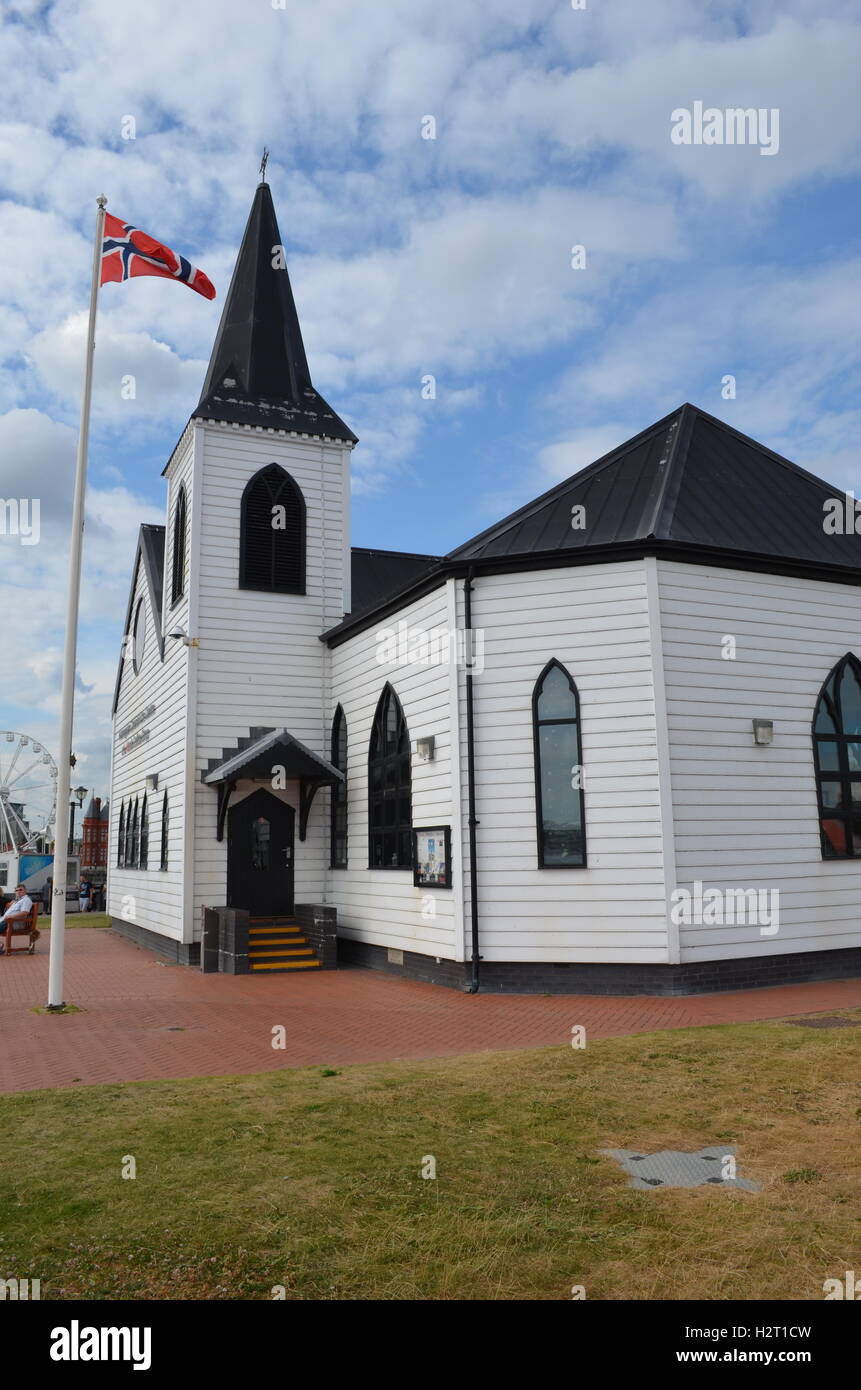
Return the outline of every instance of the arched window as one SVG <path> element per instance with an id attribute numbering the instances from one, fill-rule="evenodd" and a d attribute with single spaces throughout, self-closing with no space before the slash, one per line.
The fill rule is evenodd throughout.
<path id="1" fill-rule="evenodd" d="M 555 659 L 549 662 L 537 681 L 533 696 L 533 714 L 538 856 L 539 867 L 580 867 L 586 865 L 586 851 L 579 704 L 576 686 L 565 668 Z"/>
<path id="2" fill-rule="evenodd" d="M 163 798 L 161 818 L 161 837 L 160 870 L 166 870 L 168 866 L 168 835 L 169 827 L 168 794 L 165 790 Z"/>
<path id="3" fill-rule="evenodd" d="M 140 826 L 140 836 L 139 867 L 145 870 L 148 866 L 148 804 L 147 795 L 145 794 L 142 802 Z"/>
<path id="4" fill-rule="evenodd" d="M 331 814 L 330 865 L 334 868 L 347 868 L 347 783 L 334 784 L 331 790 Z M 331 764 L 346 775 L 347 769 L 347 728 L 343 708 L 339 705 L 336 710 L 332 725 L 331 746 Z"/>
<path id="5" fill-rule="evenodd" d="M 121 802 L 117 843 L 116 867 L 124 867 L 125 851 L 125 817 L 124 802 Z"/>
<path id="6" fill-rule="evenodd" d="M 139 866 L 139 812 L 138 801 L 136 797 L 132 819 L 131 846 L 131 853 L 130 866 L 136 868 Z"/>
<path id="7" fill-rule="evenodd" d="M 411 764 L 409 735 L 400 702 L 393 689 L 387 683 L 379 700 L 372 728 L 369 750 L 369 866 L 376 868 L 410 868 L 412 864 Z"/>
<path id="8" fill-rule="evenodd" d="M 129 804 L 126 808 L 126 815 L 124 839 L 123 862 L 123 867 L 133 867 L 132 850 L 132 803 L 130 798 Z"/>
<path id="9" fill-rule="evenodd" d="M 181 485 L 177 499 L 174 517 L 172 562 L 171 605 L 176 604 L 183 595 L 185 582 L 186 532 L 186 494 L 184 485 Z"/>
<path id="10" fill-rule="evenodd" d="M 283 593 L 305 594 L 305 503 L 301 491 L 287 472 L 273 462 L 261 470 L 249 481 L 243 493 L 241 507 L 240 564 L 239 584 L 241 588 Z"/>
<path id="11" fill-rule="evenodd" d="M 813 720 L 813 741 L 820 821 L 822 858 L 827 859 L 861 857 L 861 662 L 851 653 L 847 653 L 832 670 L 820 693 Z"/>

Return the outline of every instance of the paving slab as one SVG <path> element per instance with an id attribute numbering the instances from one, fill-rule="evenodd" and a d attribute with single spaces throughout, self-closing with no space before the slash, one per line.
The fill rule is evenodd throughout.
<path id="1" fill-rule="evenodd" d="M 34 1014 L 34 1007 L 46 1004 L 48 983 L 48 934 L 44 931 L 35 956 L 0 957 L 0 1092 L 168 1078 L 253 1073 L 307 1065 L 364 1063 L 571 1044 L 572 1027 L 584 1027 L 587 1040 L 662 1030 L 814 1014 L 861 1007 L 861 978 L 687 997 L 469 994 L 359 968 L 258 977 L 209 974 L 165 961 L 106 929 L 77 928 L 67 932 L 65 995 L 81 1012 L 59 1015 Z M 272 1048 L 273 1029 L 285 1029 L 285 1049 Z"/>

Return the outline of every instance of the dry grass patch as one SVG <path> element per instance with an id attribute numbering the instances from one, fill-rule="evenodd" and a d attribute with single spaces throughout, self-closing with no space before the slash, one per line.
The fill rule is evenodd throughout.
<path id="1" fill-rule="evenodd" d="M 564 1299 L 581 1283 L 590 1299 L 819 1299 L 824 1279 L 860 1267 L 861 1028 L 814 1031 L 779 1022 L 670 1032 L 594 1042 L 581 1052 L 570 1047 L 347 1068 L 288 1070 L 272 1074 L 28 1093 L 3 1099 L 0 1277 L 41 1277 L 43 1297 L 264 1298 L 280 1283 L 292 1299 Z M 722 1142 L 736 1147 L 740 1174 L 762 1184 L 758 1193 L 714 1187 L 636 1191 L 602 1148 L 694 1150 Z M 22 1153 L 39 1153 L 38 1174 L 16 1180 Z M 130 1153 L 137 1161 L 137 1179 L 124 1182 L 120 1163 Z M 436 1180 L 420 1176 L 427 1155 L 436 1160 Z"/>

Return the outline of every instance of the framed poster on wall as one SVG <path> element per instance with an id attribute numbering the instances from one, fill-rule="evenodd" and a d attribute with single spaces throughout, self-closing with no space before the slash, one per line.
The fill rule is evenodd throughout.
<path id="1" fill-rule="evenodd" d="M 413 853 L 414 885 L 424 887 L 450 889 L 452 885 L 451 874 L 451 836 L 450 825 L 425 828 L 413 828 Z"/>

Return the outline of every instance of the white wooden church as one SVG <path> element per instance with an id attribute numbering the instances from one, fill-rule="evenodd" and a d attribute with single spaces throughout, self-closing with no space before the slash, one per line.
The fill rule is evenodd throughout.
<path id="1" fill-rule="evenodd" d="M 141 526 L 114 702 L 108 905 L 116 930 L 183 963 L 234 971 L 309 970 L 349 961 L 468 990 L 677 993 L 861 974 L 861 541 L 839 491 L 689 404 L 444 557 L 350 548 L 350 459 L 357 437 L 313 388 L 268 186 L 259 185 L 254 200 L 199 403 L 166 465 L 166 526 Z"/>

